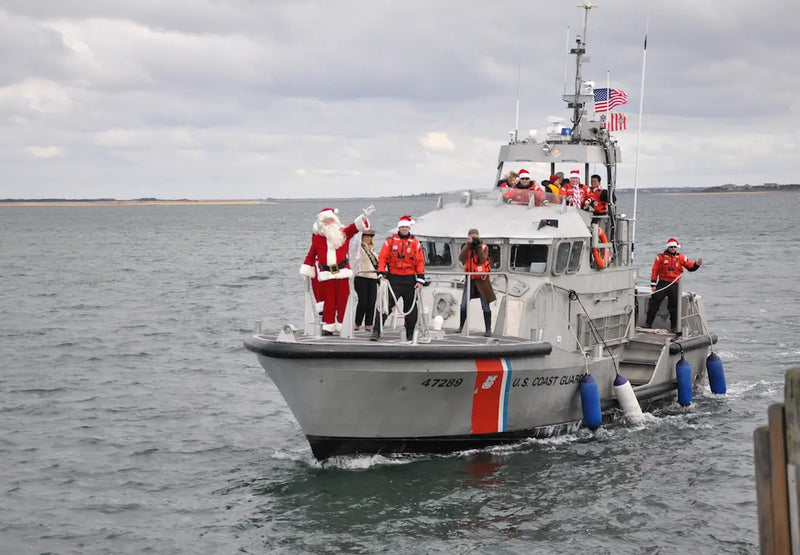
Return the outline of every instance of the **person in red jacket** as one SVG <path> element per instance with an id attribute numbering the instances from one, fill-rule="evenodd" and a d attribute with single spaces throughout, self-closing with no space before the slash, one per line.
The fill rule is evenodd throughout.
<path id="1" fill-rule="evenodd" d="M 314 289 L 316 300 L 324 303 L 323 316 L 322 335 L 329 336 L 335 331 L 341 331 L 345 311 L 349 295 L 349 279 L 352 275 L 348 259 L 349 241 L 357 232 L 365 230 L 370 227 L 366 215 L 359 215 L 350 226 L 343 227 L 337 215 L 338 209 L 324 208 L 318 214 L 312 228 L 312 240 L 310 248 L 300 269 L 300 274 L 317 281 L 317 285 Z M 375 209 L 371 207 L 364 211 L 369 214 Z"/>
<path id="2" fill-rule="evenodd" d="M 649 301 L 646 319 L 645 328 L 651 328 L 656 315 L 664 297 L 667 297 L 667 304 L 670 316 L 671 329 L 677 332 L 677 323 L 678 289 L 677 285 L 685 268 L 691 272 L 696 271 L 702 264 L 702 257 L 693 262 L 684 255 L 677 252 L 680 245 L 675 237 L 667 240 L 667 247 L 665 251 L 656 256 L 651 273 L 651 284 L 652 294 Z"/>
<path id="3" fill-rule="evenodd" d="M 414 294 L 416 290 L 420 290 L 425 281 L 424 273 L 425 255 L 418 239 L 409 232 L 414 221 L 410 216 L 404 215 L 399 220 L 397 233 L 388 238 L 384 243 L 379 254 L 378 273 L 382 280 L 387 279 L 395 296 L 390 293 L 387 313 L 375 319 L 372 332 L 371 341 L 378 341 L 381 335 L 382 324 L 395 305 L 395 298 L 402 298 L 404 311 L 408 312 L 405 318 L 406 339 L 410 341 L 413 337 L 413 333 L 417 320 L 417 307 L 414 301 Z"/>

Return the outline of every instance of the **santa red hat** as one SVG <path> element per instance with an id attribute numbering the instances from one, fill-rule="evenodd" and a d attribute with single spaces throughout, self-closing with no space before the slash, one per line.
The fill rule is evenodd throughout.
<path id="1" fill-rule="evenodd" d="M 580 170 L 572 170 L 569 177 L 571 179 L 573 178 L 577 178 L 579 181 L 581 178 Z"/>
<path id="2" fill-rule="evenodd" d="M 669 238 L 667 242 L 667 248 L 671 247 L 675 247 L 680 248 L 680 245 L 677 239 L 673 238 Z"/>
<path id="3" fill-rule="evenodd" d="M 329 217 L 335 217 L 338 213 L 338 209 L 332 208 L 328 208 L 324 208 L 318 213 L 317 218 L 318 220 L 322 220 Z"/>
<path id="4" fill-rule="evenodd" d="M 408 215 L 405 215 L 401 216 L 398 222 L 397 227 L 410 227 L 414 225 L 415 221 Z"/>
<path id="5" fill-rule="evenodd" d="M 523 179 L 530 179 L 531 177 L 530 173 L 525 169 L 521 169 L 519 172 L 518 177 L 520 180 Z"/>

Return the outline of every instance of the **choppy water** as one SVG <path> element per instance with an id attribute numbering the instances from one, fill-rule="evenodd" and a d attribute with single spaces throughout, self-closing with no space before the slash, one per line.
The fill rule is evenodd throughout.
<path id="1" fill-rule="evenodd" d="M 637 256 L 644 276 L 667 236 L 678 236 L 687 255 L 706 259 L 703 268 L 687 277 L 687 287 L 703 294 L 729 384 L 725 399 L 703 392 L 690 408 L 666 407 L 637 428 L 618 424 L 601 430 L 489 451 L 397 459 L 367 457 L 336 461 L 323 467 L 314 461 L 299 428 L 273 384 L 241 343 L 257 318 L 267 327 L 301 319 L 299 262 L 308 244 L 311 219 L 321 204 L 299 201 L 257 206 L 69 207 L 0 207 L 0 550 L 4 553 L 341 553 L 724 553 L 758 553 L 751 431 L 766 422 L 767 405 L 783 400 L 783 372 L 800 363 L 800 304 L 797 287 L 800 194 L 758 195 L 640 195 Z M 419 214 L 432 208 L 432 200 L 376 200 L 378 227 L 389 228 L 402 213 Z M 338 202 L 344 219 L 355 217 L 364 202 Z M 620 199 L 630 213 L 631 196 Z"/>

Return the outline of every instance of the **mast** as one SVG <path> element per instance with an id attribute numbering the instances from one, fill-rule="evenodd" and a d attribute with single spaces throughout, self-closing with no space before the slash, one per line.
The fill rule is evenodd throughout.
<path id="1" fill-rule="evenodd" d="M 582 74 L 582 66 L 586 52 L 586 39 L 588 31 L 588 15 L 590 10 L 597 6 L 588 0 L 585 2 L 576 6 L 584 9 L 584 22 L 583 35 L 576 35 L 576 47 L 571 49 L 570 53 L 576 55 L 576 63 L 575 86 L 574 95 L 571 102 L 569 102 L 569 107 L 573 109 L 573 115 L 572 119 L 573 127 L 573 132 L 577 128 L 582 116 L 585 103 L 581 97 L 581 92 L 583 83 Z M 588 61 L 588 56 L 585 60 Z"/>

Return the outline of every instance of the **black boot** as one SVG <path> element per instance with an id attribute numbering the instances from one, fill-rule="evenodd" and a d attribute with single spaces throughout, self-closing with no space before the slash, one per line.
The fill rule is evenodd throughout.
<path id="1" fill-rule="evenodd" d="M 381 331 L 386 319 L 389 316 L 387 315 L 376 314 L 374 319 L 373 328 L 369 341 L 379 341 L 381 335 Z"/>
<path id="2" fill-rule="evenodd" d="M 485 327 L 485 331 L 484 336 L 486 337 L 490 337 L 491 335 L 491 311 L 483 312 Z"/>
<path id="3" fill-rule="evenodd" d="M 460 317 L 460 324 L 457 333 L 461 333 L 462 331 L 467 318 L 467 311 L 465 310 L 461 310 Z"/>

